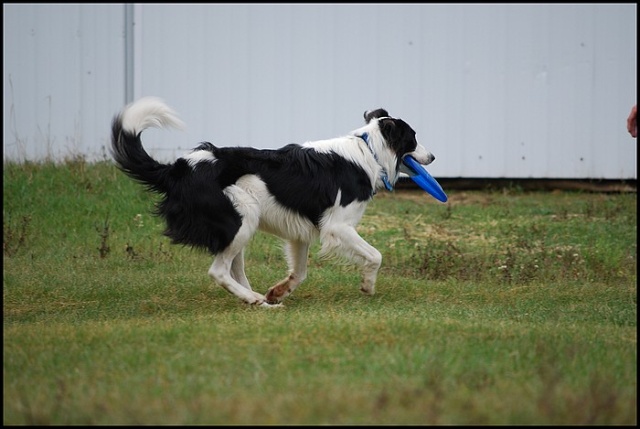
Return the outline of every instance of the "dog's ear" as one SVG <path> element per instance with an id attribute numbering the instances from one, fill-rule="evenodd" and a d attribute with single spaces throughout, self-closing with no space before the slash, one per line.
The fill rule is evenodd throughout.
<path id="1" fill-rule="evenodd" d="M 378 124 L 381 132 L 386 141 L 394 148 L 399 157 L 407 153 L 415 151 L 417 146 L 417 141 L 415 137 L 416 133 L 406 122 L 400 119 L 392 118 L 383 118 Z"/>
<path id="2" fill-rule="evenodd" d="M 379 122 L 379 127 L 385 137 L 392 138 L 396 137 L 397 129 L 396 125 L 396 121 L 393 119 L 385 119 Z"/>
<path id="3" fill-rule="evenodd" d="M 367 124 L 373 119 L 383 117 L 388 117 L 390 116 L 386 110 L 381 108 L 377 108 L 379 109 L 372 110 L 368 110 L 364 112 L 364 117 L 365 121 Z"/>

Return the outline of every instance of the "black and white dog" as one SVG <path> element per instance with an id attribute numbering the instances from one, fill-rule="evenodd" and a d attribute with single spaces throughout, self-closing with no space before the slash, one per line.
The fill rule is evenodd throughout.
<path id="1" fill-rule="evenodd" d="M 112 121 L 112 155 L 120 170 L 163 197 L 155 209 L 166 222 L 165 234 L 175 243 L 205 249 L 215 256 L 208 273 L 220 285 L 246 303 L 267 307 L 277 305 L 306 278 L 309 246 L 318 238 L 321 243 L 321 253 L 337 255 L 361 266 L 363 278 L 360 290 L 367 295 L 374 295 L 376 278 L 382 260 L 381 253 L 359 236 L 356 229 L 368 203 L 377 191 L 386 188 L 391 191 L 399 177 L 403 156 L 410 154 L 424 166 L 433 161 L 435 157 L 417 142 L 414 130 L 403 120 L 390 117 L 385 109 L 364 112 L 366 125 L 342 137 L 285 146 L 275 150 L 244 147 L 218 147 L 206 142 L 173 163 L 164 164 L 152 159 L 142 146 L 140 135 L 148 127 L 182 127 L 182 122 L 162 100 L 154 97 L 145 97 L 125 107 Z M 285 239 L 289 274 L 264 294 L 252 290 L 244 270 L 244 249 L 258 229 Z"/>

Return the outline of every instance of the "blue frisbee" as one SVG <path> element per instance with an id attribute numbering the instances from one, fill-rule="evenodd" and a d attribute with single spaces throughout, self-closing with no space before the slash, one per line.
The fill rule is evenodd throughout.
<path id="1" fill-rule="evenodd" d="M 438 182 L 430 174 L 427 170 L 410 155 L 405 155 L 402 161 L 407 168 L 410 178 L 420 187 L 436 199 L 444 203 L 449 199 Z"/>

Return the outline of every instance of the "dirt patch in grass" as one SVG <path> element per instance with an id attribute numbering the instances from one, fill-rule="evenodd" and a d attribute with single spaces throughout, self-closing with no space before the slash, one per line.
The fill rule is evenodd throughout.
<path id="1" fill-rule="evenodd" d="M 397 190 L 392 193 L 380 193 L 374 198 L 393 198 L 412 201 L 423 204 L 427 203 L 440 205 L 444 204 L 448 204 L 453 206 L 457 205 L 472 204 L 484 206 L 491 205 L 494 201 L 494 197 L 486 192 L 476 192 L 460 191 L 447 195 L 448 199 L 446 203 L 442 203 L 436 200 L 425 192 L 418 189 L 400 189 L 402 190 Z"/>

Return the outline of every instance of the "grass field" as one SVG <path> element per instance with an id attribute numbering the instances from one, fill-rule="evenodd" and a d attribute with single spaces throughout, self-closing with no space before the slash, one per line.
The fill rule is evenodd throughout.
<path id="1" fill-rule="evenodd" d="M 206 274 L 212 258 L 201 252 L 169 244 L 161 234 L 163 224 L 149 214 L 156 199 L 107 163 L 89 164 L 77 159 L 58 166 L 51 164 L 3 164 L 3 421 L 4 425 L 203 424 L 323 424 L 636 425 L 637 421 L 637 203 L 636 193 L 525 192 L 517 187 L 484 191 L 451 191 L 446 205 L 419 191 L 405 190 L 378 194 L 364 216 L 358 232 L 384 254 L 375 297 L 359 294 L 359 274 L 353 267 L 317 257 L 313 247 L 308 278 L 278 310 L 248 307 L 213 283 Z M 279 241 L 259 233 L 248 248 L 246 272 L 254 288 L 263 292 L 287 273 Z"/>

